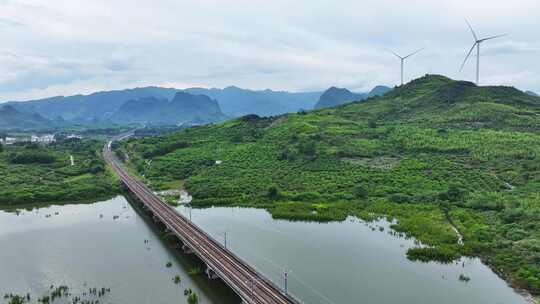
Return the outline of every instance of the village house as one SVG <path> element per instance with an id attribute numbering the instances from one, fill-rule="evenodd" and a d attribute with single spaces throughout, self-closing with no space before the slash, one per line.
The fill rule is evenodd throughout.
<path id="1" fill-rule="evenodd" d="M 36 135 L 32 135 L 30 141 L 33 143 L 37 143 L 48 144 L 52 143 L 56 141 L 55 136 L 54 134 L 48 134 L 40 136 Z"/>
<path id="2" fill-rule="evenodd" d="M 71 134 L 67 136 L 66 139 L 82 139 L 82 136 L 81 135 Z"/>
<path id="3" fill-rule="evenodd" d="M 13 137 L 6 137 L 6 138 L 2 140 L 2 144 L 9 145 L 11 145 L 17 142 L 17 139 Z"/>

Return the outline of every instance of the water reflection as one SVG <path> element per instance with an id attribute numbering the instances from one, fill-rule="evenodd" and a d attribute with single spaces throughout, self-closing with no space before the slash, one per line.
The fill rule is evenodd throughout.
<path id="1" fill-rule="evenodd" d="M 275 220 L 264 210 L 245 208 L 192 209 L 192 220 L 217 239 L 224 241 L 224 233 L 227 232 L 227 246 L 277 283 L 284 284 L 283 270 L 293 270 L 289 275 L 289 290 L 306 303 L 362 303 L 385 304 L 403 303 L 407 304 L 428 303 L 452 304 L 459 303 L 489 304 L 526 303 L 525 299 L 518 294 L 477 259 L 464 259 L 454 264 L 422 263 L 409 261 L 406 257 L 406 250 L 414 245 L 415 240 L 397 237 L 389 227 L 390 223 L 383 221 L 368 223 L 352 217 L 343 222 L 322 223 Z M 178 207 L 179 211 L 187 215 L 190 211 L 184 207 Z M 461 274 L 470 278 L 469 282 L 459 281 Z"/>

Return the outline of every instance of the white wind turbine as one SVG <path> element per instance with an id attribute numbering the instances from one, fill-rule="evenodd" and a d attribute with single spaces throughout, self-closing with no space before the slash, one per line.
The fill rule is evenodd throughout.
<path id="1" fill-rule="evenodd" d="M 467 55 L 461 66 L 460 71 L 462 70 L 464 66 L 475 47 L 477 48 L 477 52 L 476 73 L 476 84 L 479 85 L 480 61 L 480 44 L 485 41 L 501 37 L 507 35 L 505 34 L 493 36 L 492 36 L 485 38 L 479 39 L 467 19 L 465 19 L 466 22 L 475 40 L 475 41 Z"/>
<path id="2" fill-rule="evenodd" d="M 403 82 L 404 68 L 404 61 L 408 58 L 416 54 L 424 49 L 423 47 L 422 49 L 420 49 L 403 57 L 396 53 L 392 51 L 391 51 L 394 55 L 400 59 L 401 63 L 401 85 L 403 85 L 404 81 Z"/>

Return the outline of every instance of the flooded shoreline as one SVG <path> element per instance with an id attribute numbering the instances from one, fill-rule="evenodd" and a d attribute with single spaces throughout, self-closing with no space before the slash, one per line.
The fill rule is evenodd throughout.
<path id="1" fill-rule="evenodd" d="M 406 250 L 417 243 L 414 239 L 401 237 L 390 228 L 391 223 L 384 221 L 366 222 L 350 216 L 346 221 L 324 223 L 277 220 L 264 210 L 249 208 L 222 208 L 192 209 L 180 204 L 176 209 L 187 216 L 191 213 L 192 220 L 221 243 L 227 242 L 227 247 L 280 286 L 284 286 L 284 271 L 288 273 L 288 291 L 306 303 L 350 303 L 350 299 L 359 299 L 364 303 L 383 304 L 397 303 L 475 303 L 528 304 L 530 299 L 516 292 L 478 259 L 461 259 L 458 263 L 446 264 L 412 262 L 406 259 Z M 0 252 L 0 294 L 30 292 L 35 299 L 51 286 L 67 285 L 76 293 L 90 286 L 111 288 L 104 303 L 187 303 L 183 292 L 189 287 L 200 296 L 200 303 L 240 304 L 239 298 L 219 280 L 210 280 L 195 271 L 202 264 L 193 256 L 185 255 L 170 246 L 162 238 L 162 234 L 149 219 L 124 197 L 120 196 L 109 200 L 87 204 L 62 204 L 23 209 L 17 212 L 0 210 L 0 243 L 4 249 Z M 179 284 L 175 283 L 177 275 Z"/>

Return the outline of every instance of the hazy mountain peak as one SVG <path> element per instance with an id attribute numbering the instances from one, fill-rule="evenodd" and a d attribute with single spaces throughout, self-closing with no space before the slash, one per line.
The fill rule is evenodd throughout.
<path id="1" fill-rule="evenodd" d="M 128 123 L 170 124 L 180 124 L 188 122 L 197 121 L 203 123 L 218 121 L 225 118 L 219 107 L 218 102 L 204 95 L 196 95 L 182 91 L 178 91 L 170 101 L 164 98 L 150 97 L 141 98 L 136 100 L 130 100 L 123 104 L 113 115 L 113 120 L 117 122 Z"/>
<path id="2" fill-rule="evenodd" d="M 53 126 L 53 122 L 44 118 L 40 115 L 36 113 L 23 113 L 17 110 L 14 106 L 10 105 L 5 105 L 0 108 L 0 128 L 5 129 L 24 129 L 47 128 Z"/>
<path id="3" fill-rule="evenodd" d="M 262 116 L 269 116 L 292 112 L 296 112 L 300 109 L 312 109 L 322 92 L 297 92 L 275 91 L 269 89 L 263 90 L 254 90 L 244 89 L 234 86 L 230 86 L 223 89 L 190 88 L 183 91 L 195 94 L 202 94 L 218 101 L 221 108 L 226 115 L 237 117 L 249 114 L 256 114 Z"/>
<path id="4" fill-rule="evenodd" d="M 368 94 L 370 97 L 375 96 L 379 96 L 383 95 L 392 90 L 392 88 L 382 85 L 377 85 L 379 86 L 375 86 Z"/>
<path id="5" fill-rule="evenodd" d="M 357 100 L 365 99 L 367 94 L 361 93 L 354 93 L 344 88 L 340 88 L 333 86 L 328 89 L 320 96 L 319 100 L 315 106 L 316 109 L 331 107 L 350 102 Z"/>
<path id="6" fill-rule="evenodd" d="M 5 114 L 16 113 L 20 113 L 11 105 L 4 105 L 6 106 L 0 107 L 0 112 L 4 113 Z"/>

